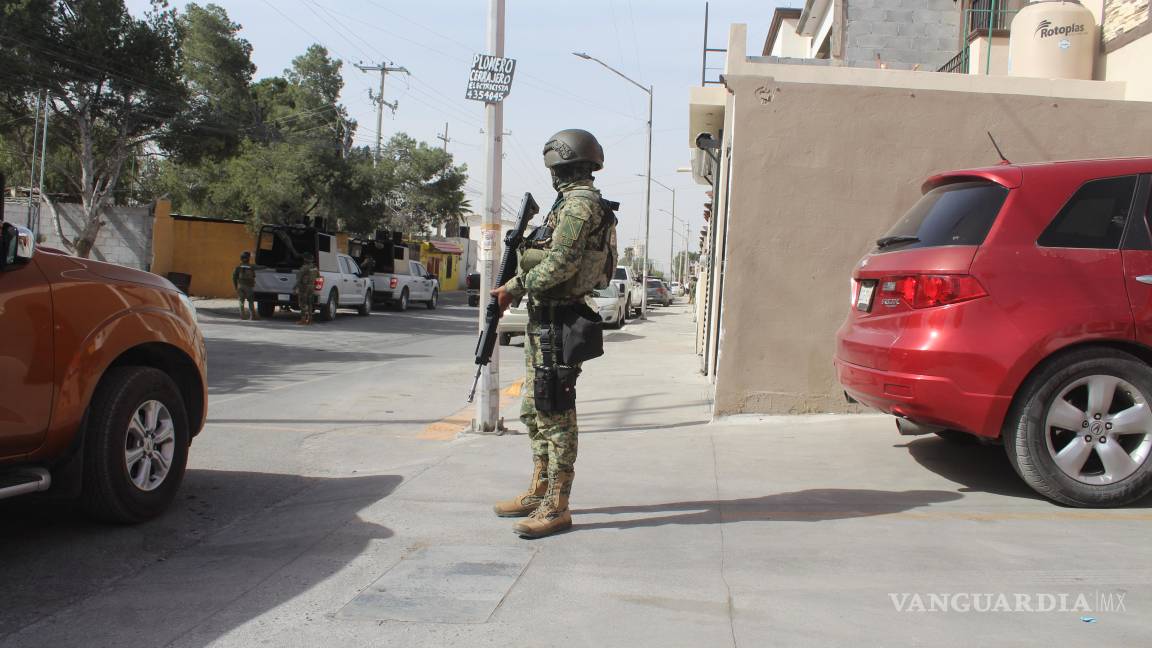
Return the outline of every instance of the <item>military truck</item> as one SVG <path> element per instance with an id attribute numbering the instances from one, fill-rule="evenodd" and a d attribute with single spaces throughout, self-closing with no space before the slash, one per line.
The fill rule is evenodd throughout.
<path id="1" fill-rule="evenodd" d="M 361 315 L 369 315 L 373 297 L 370 280 L 363 276 L 358 265 L 350 256 L 338 253 L 336 237 L 313 224 L 309 225 L 266 225 L 261 228 L 257 238 L 255 262 L 257 266 L 255 292 L 258 312 L 263 317 L 272 317 L 278 305 L 299 310 L 299 300 L 294 292 L 299 269 L 303 264 L 303 254 L 312 253 L 320 275 L 313 288 L 321 319 L 329 321 L 335 318 L 338 308 L 353 308 Z"/>
<path id="2" fill-rule="evenodd" d="M 374 239 L 350 239 L 349 244 L 349 254 L 360 266 L 371 270 L 373 305 L 387 305 L 404 312 L 412 302 L 423 303 L 429 310 L 437 307 L 439 292 L 439 281 L 418 261 L 411 259 L 409 247 L 403 245 L 401 233 L 392 233 L 382 230 L 377 232 Z"/>

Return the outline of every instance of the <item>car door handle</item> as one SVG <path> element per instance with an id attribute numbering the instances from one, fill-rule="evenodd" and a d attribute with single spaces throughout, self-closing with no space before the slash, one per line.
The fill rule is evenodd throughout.
<path id="1" fill-rule="evenodd" d="M 1135 277 L 1136 281 L 1141 283 L 1148 284 L 1152 284 L 1152 275 L 1143 275 Z"/>

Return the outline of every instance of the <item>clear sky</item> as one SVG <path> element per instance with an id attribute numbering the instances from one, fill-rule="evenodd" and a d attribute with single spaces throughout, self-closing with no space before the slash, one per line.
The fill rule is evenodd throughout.
<path id="1" fill-rule="evenodd" d="M 622 203 L 619 233 L 621 249 L 642 236 L 644 184 L 644 125 L 647 107 L 645 94 L 597 64 L 574 57 L 572 51 L 586 51 L 654 90 L 653 177 L 676 190 L 676 215 L 690 224 L 692 250 L 703 221 L 704 187 L 676 169 L 689 164 L 688 89 L 699 84 L 703 30 L 703 0 L 507 0 L 505 55 L 518 60 L 512 91 L 505 103 L 505 153 L 503 182 L 504 204 L 515 207 L 524 191 L 532 191 L 543 206 L 554 197 L 540 151 L 549 134 L 564 128 L 583 128 L 595 133 L 605 148 L 606 164 L 596 180 L 605 196 Z M 388 75 L 384 98 L 400 103 L 395 116 L 385 110 L 384 137 L 400 131 L 433 145 L 448 122 L 449 152 L 469 166 L 468 198 L 476 212 L 483 206 L 484 104 L 463 99 L 472 55 L 485 52 L 488 0 L 216 0 L 243 29 L 241 34 L 253 45 L 258 77 L 279 74 L 314 41 L 345 62 L 342 101 L 358 124 L 357 144 L 374 145 L 376 116 L 367 92 L 378 84 L 378 76 L 361 72 L 351 64 L 383 62 L 406 67 L 412 75 Z M 710 46 L 725 48 L 729 23 L 749 23 L 750 47 L 759 50 L 777 2 L 770 0 L 712 0 Z M 651 255 L 658 267 L 667 268 L 670 238 L 672 193 L 652 184 Z M 149 0 L 127 0 L 134 13 L 146 10 Z M 683 249 L 682 224 L 677 227 L 676 250 Z M 711 65 L 722 65 L 721 55 L 714 55 Z"/>

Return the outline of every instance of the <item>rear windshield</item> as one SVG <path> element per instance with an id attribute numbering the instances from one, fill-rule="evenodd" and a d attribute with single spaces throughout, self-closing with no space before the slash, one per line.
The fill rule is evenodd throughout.
<path id="1" fill-rule="evenodd" d="M 622 267 L 618 267 L 615 271 L 614 279 L 621 280 L 627 280 L 627 269 Z"/>
<path id="2" fill-rule="evenodd" d="M 662 287 L 662 283 L 658 280 L 649 279 L 647 285 L 651 288 L 658 288 Z"/>
<path id="3" fill-rule="evenodd" d="M 948 246 L 973 246 L 982 244 L 1008 195 L 1009 189 L 988 181 L 969 181 L 940 186 L 926 193 L 885 236 L 877 240 L 877 251 L 888 251 L 927 247 Z"/>
<path id="4" fill-rule="evenodd" d="M 284 269 L 297 269 L 303 264 L 302 255 L 309 252 L 315 258 L 317 251 L 317 240 L 316 229 L 306 228 L 266 227 L 260 233 L 255 264 L 266 267 Z"/>
<path id="5" fill-rule="evenodd" d="M 593 294 L 597 297 L 606 298 L 615 298 L 618 296 L 618 292 L 616 288 L 611 286 L 609 287 L 595 290 Z"/>

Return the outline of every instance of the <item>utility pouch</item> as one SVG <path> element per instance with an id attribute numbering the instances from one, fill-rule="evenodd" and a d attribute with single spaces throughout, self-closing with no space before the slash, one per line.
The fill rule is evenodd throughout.
<path id="1" fill-rule="evenodd" d="M 600 315 L 583 302 L 559 309 L 557 315 L 560 322 L 562 345 L 561 364 L 572 366 L 598 357 L 604 354 L 602 320 Z"/>
<path id="2" fill-rule="evenodd" d="M 576 401 L 576 394 L 575 385 L 580 372 L 578 368 L 562 366 L 548 367 L 535 366 L 534 371 L 534 398 L 536 411 L 547 413 L 556 413 L 575 409 Z"/>

